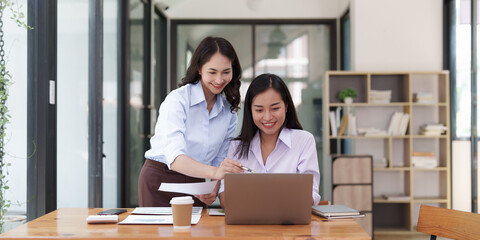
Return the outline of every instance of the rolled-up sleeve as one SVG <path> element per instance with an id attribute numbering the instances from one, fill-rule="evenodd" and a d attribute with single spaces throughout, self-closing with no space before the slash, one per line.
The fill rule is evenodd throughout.
<path id="1" fill-rule="evenodd" d="M 234 132 L 235 132 L 238 120 L 238 118 L 236 114 L 232 114 L 232 116 L 229 124 L 228 131 L 224 140 L 217 155 L 213 161 L 211 166 L 215 166 L 218 167 L 221 163 L 227 156 L 227 153 L 229 149 L 230 143 L 234 136 Z"/>
<path id="2" fill-rule="evenodd" d="M 319 184 L 320 178 L 318 162 L 316 147 L 315 142 L 313 135 L 309 134 L 305 139 L 305 146 L 300 156 L 297 168 L 298 173 L 308 173 L 313 175 L 313 179 L 312 196 L 314 200 L 314 205 L 318 204 L 321 198 L 319 194 Z"/>
<path id="3" fill-rule="evenodd" d="M 155 135 L 151 141 L 152 149 L 162 149 L 162 152 L 165 157 L 166 163 L 169 169 L 171 169 L 171 165 L 177 156 L 184 154 L 186 154 L 186 140 L 185 136 L 186 128 L 186 108 L 187 104 L 184 98 L 176 94 L 167 95 L 167 99 L 161 105 L 158 118 L 155 129 Z"/>

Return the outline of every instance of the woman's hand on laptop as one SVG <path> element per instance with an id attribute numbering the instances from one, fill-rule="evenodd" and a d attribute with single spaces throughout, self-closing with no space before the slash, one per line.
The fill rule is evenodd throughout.
<path id="1" fill-rule="evenodd" d="M 220 180 L 224 178 L 225 173 L 242 173 L 244 170 L 240 167 L 242 167 L 242 164 L 239 162 L 231 159 L 225 158 L 217 169 L 215 174 L 216 178 L 214 179 Z"/>

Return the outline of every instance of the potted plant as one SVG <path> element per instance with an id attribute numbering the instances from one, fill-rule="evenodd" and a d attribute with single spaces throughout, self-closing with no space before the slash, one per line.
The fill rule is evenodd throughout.
<path id="1" fill-rule="evenodd" d="M 352 88 L 345 88 L 341 90 L 338 95 L 338 98 L 343 101 L 347 104 L 351 104 L 353 101 L 353 97 L 354 99 L 357 95 L 357 92 Z"/>
<path id="2" fill-rule="evenodd" d="M 12 83 L 12 78 L 6 66 L 5 59 L 5 55 L 3 43 L 4 41 L 4 29 L 0 27 L 0 42 L 2 43 L 0 46 L 0 233 L 4 231 L 5 213 L 10 206 L 11 202 L 5 198 L 5 192 L 9 189 L 7 177 L 8 173 L 8 167 L 12 164 L 5 162 L 5 150 L 6 126 L 9 122 L 10 115 L 8 113 L 8 108 L 7 103 L 9 91 L 9 87 Z M 10 0 L 0 0 L 0 22 L 3 26 L 3 18 L 6 8 L 10 11 L 12 15 L 10 19 L 14 21 L 19 27 L 23 27 L 27 29 L 34 29 L 30 26 L 29 26 L 23 21 L 24 13 L 20 11 L 21 6 L 16 1 Z"/>

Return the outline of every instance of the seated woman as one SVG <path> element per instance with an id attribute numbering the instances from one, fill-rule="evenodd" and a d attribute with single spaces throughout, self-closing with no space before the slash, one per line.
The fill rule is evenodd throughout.
<path id="1" fill-rule="evenodd" d="M 291 96 L 287 87 L 281 78 L 273 74 L 262 74 L 255 78 L 251 83 L 247 91 L 245 99 L 243 122 L 240 135 L 231 142 L 228 153 L 227 158 L 239 161 L 242 165 L 251 169 L 256 173 L 309 173 L 313 175 L 312 204 L 316 205 L 321 200 L 318 192 L 320 179 L 316 147 L 314 136 L 310 133 L 304 130 L 299 122 Z M 220 202 L 223 208 L 225 203 L 224 186 L 223 181 L 219 191 Z"/>

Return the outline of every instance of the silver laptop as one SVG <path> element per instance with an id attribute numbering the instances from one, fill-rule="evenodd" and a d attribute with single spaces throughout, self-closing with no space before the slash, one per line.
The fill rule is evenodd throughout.
<path id="1" fill-rule="evenodd" d="M 312 193 L 313 175 L 309 174 L 267 173 L 241 173 L 237 174 L 225 174 L 225 220 L 226 224 L 267 224 L 276 225 L 309 224 L 311 220 L 312 202 L 313 204 Z"/>

